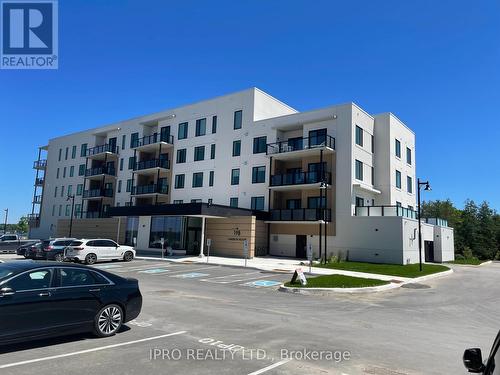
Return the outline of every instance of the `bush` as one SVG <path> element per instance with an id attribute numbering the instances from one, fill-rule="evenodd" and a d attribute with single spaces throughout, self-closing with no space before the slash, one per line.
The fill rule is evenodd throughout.
<path id="1" fill-rule="evenodd" d="M 455 260 L 460 260 L 458 261 L 465 260 L 465 257 L 461 254 L 456 254 L 455 256 Z"/>
<path id="2" fill-rule="evenodd" d="M 497 250 L 496 256 L 495 254 L 494 260 L 500 260 L 500 250 L 498 252 Z"/>
<path id="3" fill-rule="evenodd" d="M 467 246 L 465 246 L 462 253 L 465 259 L 470 259 L 474 258 L 474 256 L 471 248 Z"/>

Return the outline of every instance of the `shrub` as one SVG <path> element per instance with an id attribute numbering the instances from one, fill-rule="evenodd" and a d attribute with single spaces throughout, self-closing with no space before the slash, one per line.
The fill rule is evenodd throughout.
<path id="1" fill-rule="evenodd" d="M 474 256 L 471 248 L 467 246 L 465 246 L 463 250 L 463 255 L 465 259 L 470 259 L 474 258 Z"/>
<path id="2" fill-rule="evenodd" d="M 455 256 L 455 260 L 465 260 L 465 257 L 461 254 L 456 254 Z"/>

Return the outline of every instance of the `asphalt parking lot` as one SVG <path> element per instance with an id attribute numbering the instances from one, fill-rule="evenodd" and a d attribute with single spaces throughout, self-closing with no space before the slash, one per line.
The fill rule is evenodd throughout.
<path id="1" fill-rule="evenodd" d="M 138 278 L 144 298 L 143 312 L 135 321 L 129 322 L 117 336 L 99 340 L 87 334 L 15 345 L 0 349 L 0 374 L 51 374 L 55 373 L 116 374 L 305 374 L 465 374 L 461 359 L 464 348 L 480 346 L 487 352 L 498 330 L 500 263 L 478 268 L 457 267 L 451 276 L 430 281 L 417 288 L 405 288 L 369 295 L 307 296 L 282 293 L 277 290 L 279 283 L 289 279 L 291 275 L 277 272 L 264 272 L 252 269 L 196 264 L 183 264 L 158 261 L 136 260 L 130 263 L 117 262 L 101 263 L 96 267 L 128 277 Z"/>

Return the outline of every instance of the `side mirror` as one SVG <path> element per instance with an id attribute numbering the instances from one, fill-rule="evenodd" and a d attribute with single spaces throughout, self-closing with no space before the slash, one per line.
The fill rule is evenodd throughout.
<path id="1" fill-rule="evenodd" d="M 486 369 L 483 363 L 481 349 L 479 348 L 473 348 L 465 350 L 463 357 L 463 361 L 464 365 L 468 370 L 469 372 L 476 373 L 481 373 Z"/>
<path id="2" fill-rule="evenodd" d="M 0 289 L 0 297 L 10 296 L 15 294 L 15 293 L 13 289 L 8 287 L 5 287 Z"/>

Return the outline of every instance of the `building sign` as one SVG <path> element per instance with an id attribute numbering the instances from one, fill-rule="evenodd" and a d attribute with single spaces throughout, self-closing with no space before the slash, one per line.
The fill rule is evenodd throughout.
<path id="1" fill-rule="evenodd" d="M 244 241 L 248 239 L 245 237 L 240 237 L 241 235 L 241 229 L 240 231 L 239 227 L 233 227 L 232 230 L 233 236 L 228 238 L 229 241 Z"/>

